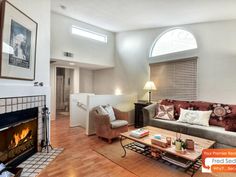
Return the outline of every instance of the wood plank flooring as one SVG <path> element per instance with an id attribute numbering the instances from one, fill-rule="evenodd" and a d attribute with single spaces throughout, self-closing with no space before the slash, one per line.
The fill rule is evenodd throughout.
<path id="1" fill-rule="evenodd" d="M 69 117 L 61 117 L 61 116 L 51 123 L 51 144 L 55 147 L 63 147 L 65 150 L 38 176 L 41 177 L 137 177 L 137 176 L 123 168 L 117 165 L 111 161 L 99 154 L 92 150 L 92 148 L 100 147 L 107 144 L 106 142 L 99 139 L 95 136 L 89 136 L 85 135 L 85 130 L 79 127 L 73 128 L 69 128 Z"/>
<path id="2" fill-rule="evenodd" d="M 85 130 L 79 127 L 73 128 L 69 128 L 69 117 L 59 116 L 56 120 L 51 122 L 51 136 L 52 142 L 51 142 L 54 147 L 63 147 L 65 150 L 46 168 L 42 171 L 39 177 L 139 177 L 111 161 L 106 158 L 98 153 L 92 150 L 107 145 L 107 142 L 97 138 L 96 136 L 89 136 L 85 135 Z M 214 176 L 236 176 L 233 174 L 231 175 L 227 173 L 222 175 L 221 173 L 213 175 L 206 173 L 199 173 L 197 176 L 205 177 Z M 147 173 L 147 167 L 140 165 L 142 169 L 138 175 L 143 176 Z M 158 173 L 158 177 L 166 177 L 168 173 Z M 174 172 L 173 175 L 169 175 L 172 177 L 177 176 Z"/>

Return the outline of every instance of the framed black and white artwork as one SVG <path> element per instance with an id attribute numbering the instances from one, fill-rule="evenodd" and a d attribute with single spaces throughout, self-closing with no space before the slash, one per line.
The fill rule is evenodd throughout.
<path id="1" fill-rule="evenodd" d="M 36 51 L 37 35 L 37 23 L 23 12 L 7 1 L 3 0 L 0 6 L 1 10 L 0 27 L 1 25 L 0 37 L 1 41 L 0 48 L 1 53 L 0 60 L 0 77 L 4 78 L 15 79 L 30 80 L 34 80 L 35 78 Z"/>

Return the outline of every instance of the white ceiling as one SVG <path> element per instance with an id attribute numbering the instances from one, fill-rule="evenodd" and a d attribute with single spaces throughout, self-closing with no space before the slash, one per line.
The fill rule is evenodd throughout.
<path id="1" fill-rule="evenodd" d="M 93 25 L 97 26 L 110 31 L 116 32 L 139 29 L 168 26 L 173 26 L 194 23 L 213 21 L 235 19 L 236 17 L 236 0 L 52 0 L 52 11 L 56 12 Z M 59 6 L 63 5 L 67 8 L 64 10 Z"/>

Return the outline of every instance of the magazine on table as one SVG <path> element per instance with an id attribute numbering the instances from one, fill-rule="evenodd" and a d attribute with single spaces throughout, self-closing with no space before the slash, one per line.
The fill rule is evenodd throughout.
<path id="1" fill-rule="evenodd" d="M 141 128 L 136 130 L 131 131 L 130 136 L 132 136 L 136 138 L 141 138 L 145 136 L 149 135 L 149 131 L 145 129 Z"/>

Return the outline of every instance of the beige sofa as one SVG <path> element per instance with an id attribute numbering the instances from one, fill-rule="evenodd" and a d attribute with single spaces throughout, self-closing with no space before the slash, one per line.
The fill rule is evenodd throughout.
<path id="1" fill-rule="evenodd" d="M 228 131 L 226 131 L 224 127 L 217 126 L 211 125 L 209 127 L 184 123 L 182 123 L 177 121 L 173 121 L 155 118 L 156 114 L 156 110 L 157 104 L 152 104 L 142 109 L 143 110 L 144 122 L 145 125 L 149 125 L 169 130 L 179 132 L 185 134 L 191 135 L 216 141 L 216 143 L 215 147 L 220 148 L 235 148 L 236 146 L 236 132 Z"/>

